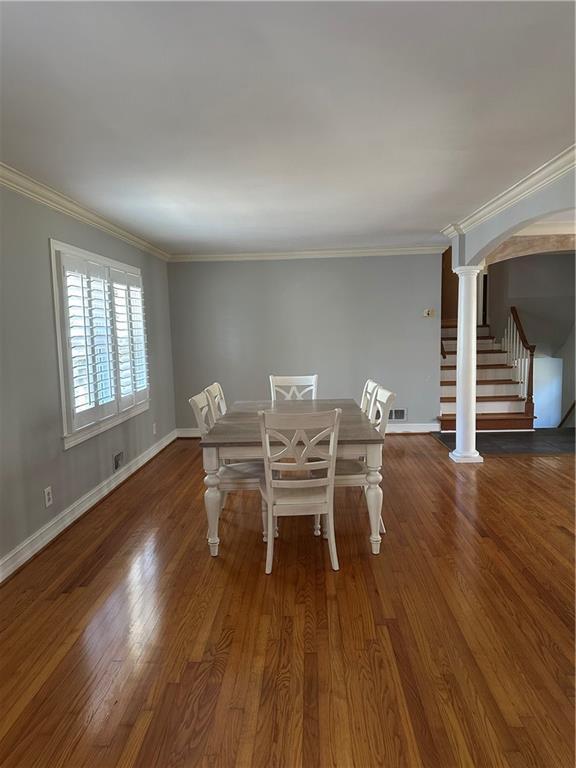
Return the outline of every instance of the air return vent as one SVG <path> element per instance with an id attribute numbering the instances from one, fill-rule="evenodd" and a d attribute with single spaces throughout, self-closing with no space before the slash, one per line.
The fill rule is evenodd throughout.
<path id="1" fill-rule="evenodd" d="M 394 422 L 402 421 L 406 421 L 407 417 L 407 411 L 403 407 L 399 409 L 391 409 L 389 417 L 389 421 L 396 421 Z"/>

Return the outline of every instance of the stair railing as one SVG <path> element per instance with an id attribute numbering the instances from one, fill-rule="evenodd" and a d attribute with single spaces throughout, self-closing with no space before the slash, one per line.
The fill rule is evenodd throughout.
<path id="1" fill-rule="evenodd" d="M 529 344 L 516 307 L 512 306 L 502 340 L 502 349 L 507 352 L 507 364 L 513 366 L 516 370 L 517 379 L 520 383 L 520 394 L 525 400 L 525 415 L 532 417 L 534 413 L 533 394 L 533 365 L 535 349 L 535 345 Z"/>

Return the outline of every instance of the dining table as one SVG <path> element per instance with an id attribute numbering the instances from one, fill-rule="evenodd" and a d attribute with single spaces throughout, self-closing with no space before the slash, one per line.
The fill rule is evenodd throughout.
<path id="1" fill-rule="evenodd" d="M 219 470 L 223 463 L 240 462 L 264 458 L 260 428 L 259 412 L 265 411 L 300 414 L 341 409 L 337 454 L 338 458 L 363 460 L 367 466 L 365 494 L 370 522 L 370 546 L 373 554 L 379 554 L 381 541 L 380 526 L 383 494 L 381 488 L 382 449 L 384 438 L 353 399 L 317 399 L 295 400 L 262 400 L 234 402 L 224 414 L 201 439 L 206 490 L 204 496 L 208 525 L 208 543 L 211 555 L 218 556 L 220 543 L 218 525 L 223 495 L 219 487 Z"/>

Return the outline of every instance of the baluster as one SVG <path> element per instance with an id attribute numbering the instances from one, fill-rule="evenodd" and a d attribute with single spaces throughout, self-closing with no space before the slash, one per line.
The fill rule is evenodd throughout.
<path id="1" fill-rule="evenodd" d="M 523 347 L 523 360 L 522 383 L 522 396 L 525 397 L 527 388 L 527 368 L 526 364 L 527 360 L 526 351 Z"/>
<path id="2" fill-rule="evenodd" d="M 510 365 L 515 365 L 515 354 L 516 344 L 515 327 L 512 323 L 511 330 L 511 354 Z"/>

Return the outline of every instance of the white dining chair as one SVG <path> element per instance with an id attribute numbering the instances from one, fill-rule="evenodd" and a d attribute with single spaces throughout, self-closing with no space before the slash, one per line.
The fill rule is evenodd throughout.
<path id="1" fill-rule="evenodd" d="M 227 410 L 226 400 L 225 399 L 223 390 L 221 386 L 218 382 L 215 382 L 207 387 L 205 391 L 208 395 L 214 420 L 216 421 L 226 414 Z"/>
<path id="2" fill-rule="evenodd" d="M 360 408 L 364 413 L 368 414 L 372 406 L 376 391 L 378 387 L 378 383 L 371 379 L 367 379 L 365 384 L 363 390 L 360 403 Z"/>
<path id="3" fill-rule="evenodd" d="M 268 526 L 269 531 L 278 517 L 298 515 L 318 515 L 325 519 L 331 564 L 334 570 L 339 570 L 334 529 L 334 479 L 341 409 L 332 411 L 300 414 L 277 413 L 263 411 L 259 412 L 264 460 L 265 480 L 261 485 L 261 491 L 267 506 Z M 268 536 L 265 573 L 272 573 L 274 537 Z"/>
<path id="4" fill-rule="evenodd" d="M 260 490 L 261 484 L 264 480 L 264 464 L 262 460 L 256 460 L 221 465 L 218 471 L 219 489 L 222 494 L 222 508 L 224 505 L 227 491 L 250 490 Z M 190 398 L 189 403 L 194 413 L 197 422 L 201 437 L 205 436 L 214 425 L 215 421 L 213 415 L 212 406 L 207 391 L 204 391 Z M 265 508 L 263 502 L 262 506 L 263 526 L 265 521 Z"/>
<path id="5" fill-rule="evenodd" d="M 348 459 L 337 459 L 335 471 L 335 487 L 360 487 L 365 491 L 368 486 L 366 476 L 368 472 L 368 468 L 364 460 Z M 372 396 L 371 409 L 367 415 L 384 438 L 388 423 L 390 410 L 396 398 L 396 394 L 377 384 Z M 314 531 L 315 535 L 320 535 L 320 518 L 316 516 Z M 385 527 L 381 516 L 379 528 L 381 533 L 385 533 Z M 326 538 L 326 530 L 323 537 Z"/>
<path id="6" fill-rule="evenodd" d="M 214 425 L 215 420 L 209 397 L 205 389 L 202 392 L 194 396 L 190 397 L 188 401 L 194 414 L 200 433 L 203 438 Z"/>
<path id="7" fill-rule="evenodd" d="M 290 376 L 284 376 L 270 375 L 269 380 L 270 380 L 271 398 L 273 402 L 278 399 L 291 400 L 303 400 L 305 395 L 310 395 L 311 400 L 317 398 L 318 375 Z"/>

